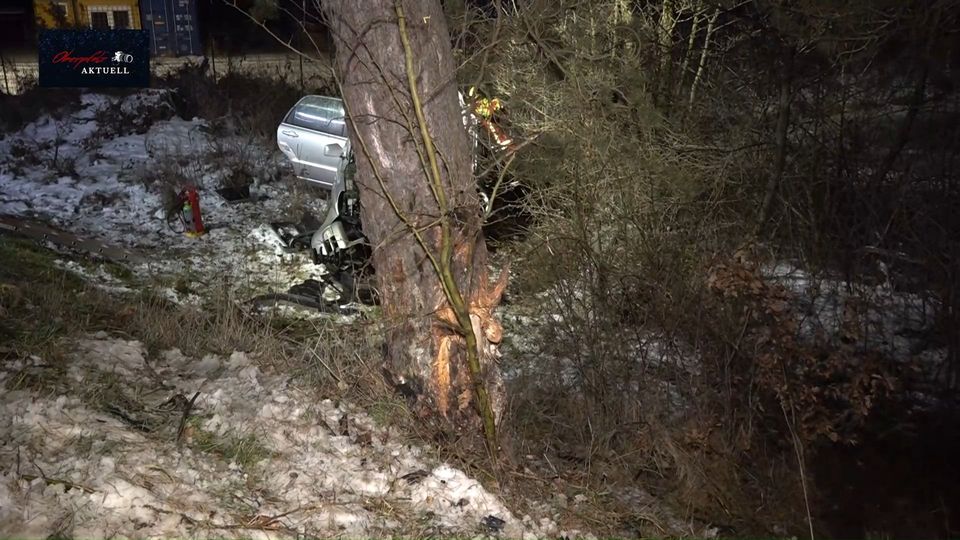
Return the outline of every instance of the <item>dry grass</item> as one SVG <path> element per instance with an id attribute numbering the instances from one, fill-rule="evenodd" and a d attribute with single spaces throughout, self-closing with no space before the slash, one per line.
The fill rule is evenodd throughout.
<path id="1" fill-rule="evenodd" d="M 3 339 L 0 357 L 13 357 L 37 354 L 47 357 L 61 353 L 64 339 L 100 331 L 142 341 L 150 353 L 177 348 L 187 355 L 198 357 L 211 353 L 223 355 L 242 350 L 267 365 L 307 382 L 325 397 L 350 396 L 370 406 L 385 423 L 394 423 L 395 418 L 404 414 L 405 407 L 384 384 L 377 362 L 381 347 L 377 323 L 362 319 L 354 323 L 325 319 L 307 320 L 287 318 L 276 314 L 254 315 L 225 288 L 216 292 L 200 307 L 178 305 L 147 289 L 135 295 L 114 296 L 53 264 L 57 258 L 69 258 L 30 241 L 0 235 L 0 335 Z M 133 278 L 124 268 L 116 268 L 110 273 L 128 279 Z"/>
<path id="2" fill-rule="evenodd" d="M 0 335 L 5 339 L 1 353 L 12 357 L 43 353 L 45 357 L 60 349 L 63 339 L 100 331 L 142 341 L 151 352 L 178 347 L 186 354 L 198 356 L 209 353 L 226 354 L 235 351 L 244 351 L 270 360 L 294 355 L 301 347 L 296 339 L 289 337 L 292 330 L 277 330 L 275 321 L 257 319 L 238 307 L 225 291 L 201 308 L 178 306 L 148 291 L 136 295 L 114 296 L 53 264 L 55 259 L 68 257 L 48 250 L 30 241 L 0 235 Z M 116 269 L 115 275 L 130 277 L 123 269 Z"/>

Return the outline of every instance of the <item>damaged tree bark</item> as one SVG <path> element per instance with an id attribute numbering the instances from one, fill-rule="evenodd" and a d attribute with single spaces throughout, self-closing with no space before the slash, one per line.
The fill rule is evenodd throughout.
<path id="1" fill-rule="evenodd" d="M 417 402 L 422 415 L 440 417 L 450 426 L 461 428 L 481 423 L 490 450 L 496 452 L 496 424 L 504 404 L 503 386 L 496 360 L 503 329 L 493 315 L 506 284 L 506 272 L 492 285 L 487 270 L 487 249 L 482 233 L 483 211 L 472 173 L 472 144 L 464 126 L 455 81 L 455 65 L 444 15 L 437 0 L 371 0 L 363 2 L 327 0 L 322 5 L 336 44 L 336 65 L 351 126 L 351 137 L 357 159 L 357 184 L 361 194 L 364 231 L 373 246 L 373 256 L 387 328 L 385 370 L 393 385 Z"/>

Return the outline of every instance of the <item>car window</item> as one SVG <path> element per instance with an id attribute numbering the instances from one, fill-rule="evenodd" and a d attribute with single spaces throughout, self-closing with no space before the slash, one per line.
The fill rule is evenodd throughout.
<path id="1" fill-rule="evenodd" d="M 346 137 L 345 111 L 341 99 L 318 96 L 308 96 L 300 101 L 290 112 L 284 122 L 292 125 L 325 133 L 339 137 Z"/>

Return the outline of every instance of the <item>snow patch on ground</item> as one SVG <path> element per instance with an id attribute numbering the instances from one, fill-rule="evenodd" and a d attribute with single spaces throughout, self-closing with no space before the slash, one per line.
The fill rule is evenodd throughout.
<path id="1" fill-rule="evenodd" d="M 69 261 L 60 259 L 56 259 L 53 264 L 57 267 L 72 273 L 87 281 L 92 283 L 99 288 L 108 292 L 123 294 L 136 292 L 128 287 L 119 279 L 110 273 L 101 265 L 96 266 L 95 269 L 89 269 L 75 261 Z"/>
<path id="2" fill-rule="evenodd" d="M 292 187 L 275 181 L 284 158 L 276 149 L 242 137 L 211 137 L 206 121 L 173 117 L 168 90 L 146 89 L 125 97 L 83 93 L 80 108 L 59 120 L 47 115 L 0 139 L 0 214 L 41 219 L 82 237 L 149 252 L 150 262 L 131 269 L 140 277 L 189 277 L 185 282 L 195 289 L 169 296 L 187 301 L 226 289 L 247 296 L 286 289 L 304 279 L 315 278 L 325 272 L 304 253 L 285 253 L 266 224 L 288 218 L 286 211 L 296 202 L 316 217 L 322 217 L 326 202 L 315 194 L 295 202 Z M 165 185 L 178 186 L 190 183 L 198 186 L 204 220 L 210 232 L 199 239 L 190 239 L 167 224 L 164 197 Z M 214 191 L 239 168 L 253 177 L 256 202 L 230 204 Z M 124 126 L 131 121 L 139 130 Z"/>
<path id="3" fill-rule="evenodd" d="M 401 437 L 348 405 L 316 397 L 286 376 L 264 371 L 245 353 L 191 359 L 175 349 L 150 357 L 140 342 L 111 338 L 102 333 L 77 342 L 60 385 L 55 390 L 27 388 L 17 384 L 25 375 L 51 369 L 44 359 L 36 357 L 7 363 L 0 372 L 0 382 L 12 389 L 0 396 L 0 537 L 45 538 L 55 534 L 92 538 L 222 537 L 267 538 L 302 536 L 388 537 L 404 530 L 422 534 L 528 536 L 557 533 L 552 522 L 537 525 L 515 518 L 499 499 L 461 471 L 428 458 L 420 448 L 403 443 Z M 177 437 L 185 403 L 198 394 L 178 444 Z M 502 526 L 499 532 L 486 528 L 484 520 Z"/>
<path id="4" fill-rule="evenodd" d="M 936 297 L 895 290 L 887 284 L 873 285 L 847 281 L 827 275 L 815 275 L 791 263 L 779 262 L 762 268 L 761 273 L 769 282 L 783 286 L 792 296 L 791 305 L 799 317 L 798 332 L 803 339 L 816 339 L 839 346 L 852 322 L 857 334 L 857 347 L 882 353 L 904 362 L 915 362 L 932 376 L 945 361 L 946 348 L 932 346 L 928 334 L 932 331 L 939 308 Z M 582 302 L 573 302 L 563 316 L 555 313 L 526 313 L 523 307 L 506 305 L 501 310 L 505 330 L 503 371 L 507 380 L 532 374 L 531 383 L 544 386 L 557 385 L 574 388 L 581 382 L 573 350 L 567 356 L 549 349 L 544 329 L 559 328 L 561 334 L 577 335 L 576 325 L 590 320 L 590 314 Z M 642 329 L 621 342 L 628 348 L 614 351 L 618 357 L 635 359 L 637 365 L 650 370 L 668 369 L 695 377 L 700 373 L 701 357 L 695 348 L 650 329 Z M 558 300 L 565 293 L 555 288 L 536 294 L 539 305 L 562 305 Z M 670 397 L 670 401 L 681 411 L 682 397 L 670 381 L 664 380 L 663 389 Z M 562 288 L 572 297 L 582 297 L 581 286 L 568 285 Z M 560 375 L 551 379 L 537 378 L 545 363 L 552 366 L 545 371 Z M 630 390 L 629 381 L 625 381 L 625 391 Z"/>
<path id="5" fill-rule="evenodd" d="M 839 342 L 845 325 L 849 328 L 852 323 L 858 334 L 858 346 L 881 352 L 901 361 L 918 361 L 932 374 L 946 358 L 946 349 L 930 348 L 930 340 L 926 335 L 933 327 L 939 307 L 936 299 L 909 292 L 895 291 L 888 284 L 871 285 L 824 276 L 817 276 L 789 263 L 782 262 L 764 269 L 763 274 L 771 281 L 783 286 L 794 295 L 794 305 L 801 317 L 799 331 L 802 337 L 825 339 L 832 342 Z"/>

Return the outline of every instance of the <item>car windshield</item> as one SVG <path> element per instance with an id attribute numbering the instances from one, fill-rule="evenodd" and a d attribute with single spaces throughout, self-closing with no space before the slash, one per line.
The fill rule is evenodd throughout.
<path id="1" fill-rule="evenodd" d="M 307 96 L 293 109 L 285 122 L 300 127 L 326 133 L 340 137 L 346 137 L 345 111 L 341 99 L 318 96 Z"/>

